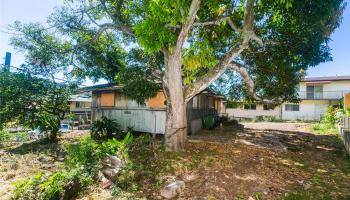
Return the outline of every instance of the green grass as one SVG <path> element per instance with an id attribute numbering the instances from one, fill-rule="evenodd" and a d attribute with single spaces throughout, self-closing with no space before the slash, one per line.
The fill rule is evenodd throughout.
<path id="1" fill-rule="evenodd" d="M 322 122 L 320 123 L 316 123 L 311 125 L 310 130 L 311 131 L 314 133 L 319 134 L 337 134 L 338 132 L 338 131 L 335 125 L 330 124 L 326 123 L 322 123 Z"/>
<path id="2" fill-rule="evenodd" d="M 5 142 L 16 141 L 17 138 L 21 140 L 21 141 L 25 141 L 29 140 L 29 133 L 27 132 L 11 132 L 11 133 L 7 131 L 3 130 L 0 130 L 0 142 Z"/>

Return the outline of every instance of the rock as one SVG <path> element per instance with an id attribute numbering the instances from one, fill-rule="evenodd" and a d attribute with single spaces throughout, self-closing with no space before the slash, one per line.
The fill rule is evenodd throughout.
<path id="1" fill-rule="evenodd" d="M 107 189 L 110 188 L 111 184 L 112 186 L 112 181 L 111 181 L 105 177 L 103 177 L 102 180 L 102 187 L 103 189 Z"/>
<path id="2" fill-rule="evenodd" d="M 199 177 L 198 174 L 197 174 L 191 173 L 193 174 L 187 174 L 183 175 L 183 180 L 186 182 L 190 182 L 195 180 Z"/>
<path id="3" fill-rule="evenodd" d="M 167 199 L 170 199 L 175 197 L 185 189 L 185 182 L 183 181 L 176 181 L 172 183 L 171 183 L 161 190 L 161 196 Z"/>
<path id="4" fill-rule="evenodd" d="M 248 200 L 256 200 L 251 196 L 250 197 L 249 195 Z"/>
<path id="5" fill-rule="evenodd" d="M 118 169 L 106 168 L 102 170 L 102 174 L 107 178 L 109 179 L 113 179 L 118 173 L 119 171 L 119 167 Z"/>
<path id="6" fill-rule="evenodd" d="M 108 157 L 112 166 L 116 168 L 117 167 L 119 168 L 123 166 L 123 161 L 119 158 L 115 156 L 110 156 Z"/>

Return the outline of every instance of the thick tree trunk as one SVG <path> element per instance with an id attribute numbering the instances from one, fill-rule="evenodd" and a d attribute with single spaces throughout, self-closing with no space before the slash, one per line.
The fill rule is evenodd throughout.
<path id="1" fill-rule="evenodd" d="M 173 151 L 179 151 L 184 150 L 187 144 L 187 125 L 186 104 L 184 99 L 183 86 L 181 71 L 181 55 L 171 54 L 166 59 L 166 65 L 167 63 L 163 84 L 163 88 L 164 92 L 167 102 L 166 128 L 165 133 L 165 140 L 166 150 Z"/>

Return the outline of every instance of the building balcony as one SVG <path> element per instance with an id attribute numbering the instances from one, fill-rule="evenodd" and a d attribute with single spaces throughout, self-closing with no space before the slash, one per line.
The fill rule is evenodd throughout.
<path id="1" fill-rule="evenodd" d="M 346 93 L 350 93 L 350 89 L 349 91 L 331 91 L 315 92 L 299 91 L 298 93 L 298 97 L 303 100 L 339 100 L 343 98 Z"/>

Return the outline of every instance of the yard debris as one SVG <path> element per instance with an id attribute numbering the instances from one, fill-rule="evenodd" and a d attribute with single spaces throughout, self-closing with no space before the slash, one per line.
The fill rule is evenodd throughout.
<path id="1" fill-rule="evenodd" d="M 101 182 L 102 180 L 102 188 L 105 189 L 109 189 L 112 184 L 112 181 L 103 176 Z"/>
<path id="2" fill-rule="evenodd" d="M 161 196 L 167 199 L 171 199 L 175 197 L 182 192 L 185 188 L 185 182 L 183 181 L 176 181 L 168 185 L 161 190 Z"/>
<path id="3" fill-rule="evenodd" d="M 191 174 L 187 174 L 183 175 L 183 178 L 184 182 L 191 182 L 197 179 L 199 176 L 197 173 L 189 173 Z"/>
<path id="4" fill-rule="evenodd" d="M 98 181 L 99 179 L 102 183 L 102 188 L 105 189 L 109 189 L 113 182 L 112 182 L 118 174 L 123 166 L 124 166 L 125 162 L 121 159 L 115 156 L 106 156 L 102 161 L 103 168 L 102 169 L 98 174 Z"/>

